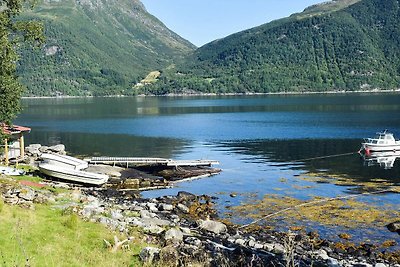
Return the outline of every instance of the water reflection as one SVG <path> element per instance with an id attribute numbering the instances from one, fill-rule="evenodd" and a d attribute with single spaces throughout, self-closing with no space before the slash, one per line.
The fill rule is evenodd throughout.
<path id="1" fill-rule="evenodd" d="M 386 170 L 390 170 L 390 169 L 394 168 L 395 164 L 397 158 L 400 158 L 400 152 L 394 152 L 391 151 L 387 152 L 373 152 L 367 155 L 366 154 L 362 155 L 362 157 L 364 161 L 364 165 L 370 167 L 374 166 L 378 166 Z"/>
<path id="2" fill-rule="evenodd" d="M 360 139 L 301 139 L 299 140 L 266 140 L 246 141 L 226 142 L 222 145 L 237 154 L 246 155 L 253 155 L 252 161 L 258 160 L 269 165 L 274 165 L 280 168 L 286 168 L 313 173 L 325 172 L 334 175 L 351 177 L 361 182 L 368 182 L 380 179 L 396 183 L 400 183 L 400 161 L 394 161 L 389 164 L 390 155 L 379 155 L 365 159 L 359 156 L 356 152 L 360 144 Z M 379 164 L 371 164 L 381 162 L 382 164 L 385 160 L 392 168 L 381 168 Z M 330 157 L 333 155 L 340 155 L 336 157 Z M 370 161 L 369 166 L 365 160 Z"/>

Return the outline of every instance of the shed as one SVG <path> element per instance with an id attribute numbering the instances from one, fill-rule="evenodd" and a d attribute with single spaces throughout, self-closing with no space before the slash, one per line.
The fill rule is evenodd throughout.
<path id="1" fill-rule="evenodd" d="M 26 127 L 22 126 L 14 125 L 11 126 L 1 122 L 0 127 L 1 131 L 7 136 L 4 140 L 4 156 L 5 164 L 8 165 L 10 158 L 14 158 L 18 161 L 20 159 L 24 159 L 25 155 L 25 149 L 24 134 L 30 132 L 31 128 Z"/>

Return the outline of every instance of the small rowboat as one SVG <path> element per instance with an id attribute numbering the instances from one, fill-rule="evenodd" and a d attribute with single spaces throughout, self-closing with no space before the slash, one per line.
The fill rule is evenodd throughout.
<path id="1" fill-rule="evenodd" d="M 76 182 L 93 185 L 101 185 L 107 182 L 109 177 L 108 175 L 96 173 L 88 172 L 84 170 L 88 167 L 88 162 L 72 157 L 64 155 L 52 154 L 42 154 L 41 157 L 42 161 L 39 165 L 39 170 L 44 174 L 53 177 L 69 181 Z"/>

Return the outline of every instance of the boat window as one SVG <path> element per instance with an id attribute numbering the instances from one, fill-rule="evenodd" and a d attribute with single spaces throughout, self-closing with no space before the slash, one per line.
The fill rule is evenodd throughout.
<path id="1" fill-rule="evenodd" d="M 387 137 L 386 135 L 386 139 L 390 140 L 394 139 L 393 136 L 389 135 Z"/>
<path id="2" fill-rule="evenodd" d="M 382 141 L 379 141 L 379 144 L 384 144 L 386 142 Z"/>

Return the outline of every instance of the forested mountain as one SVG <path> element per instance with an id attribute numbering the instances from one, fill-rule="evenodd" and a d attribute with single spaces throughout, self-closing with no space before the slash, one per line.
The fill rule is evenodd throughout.
<path id="1" fill-rule="evenodd" d="M 131 94 L 133 85 L 138 82 L 152 70 L 165 68 L 181 57 L 194 50 L 195 46 L 171 31 L 155 17 L 149 14 L 139 0 L 39 0 L 34 9 L 23 13 L 22 18 L 36 19 L 42 21 L 45 27 L 46 43 L 41 49 L 32 50 L 22 49 L 18 70 L 19 75 L 28 89 L 25 95 L 90 95 Z"/>
<path id="2" fill-rule="evenodd" d="M 210 43 L 198 49 L 181 64 L 164 70 L 156 83 L 143 87 L 137 87 L 138 92 L 159 94 L 200 92 L 223 93 L 234 92 L 238 93 L 253 92 L 310 91 L 388 89 L 400 88 L 400 7 L 399 0 L 335 0 L 307 8 L 301 13 L 247 30 Z"/>

